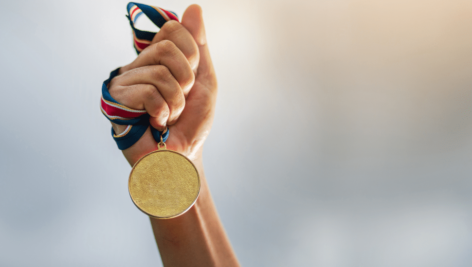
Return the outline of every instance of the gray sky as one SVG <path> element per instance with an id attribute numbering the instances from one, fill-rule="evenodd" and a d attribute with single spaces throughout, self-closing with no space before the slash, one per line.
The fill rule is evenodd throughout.
<path id="1" fill-rule="evenodd" d="M 242 266 L 393 267 L 471 266 L 472 261 L 472 53 L 472 3 L 467 0 L 436 1 L 408 0 L 226 1 L 206 0 L 202 2 L 210 47 L 219 79 L 219 96 L 214 126 L 205 147 L 204 160 L 207 178 L 222 220 Z M 0 266 L 162 266 L 147 217 L 134 207 L 127 192 L 127 180 L 130 169 L 110 136 L 110 126 L 99 110 L 100 85 L 111 70 L 135 59 L 129 26 L 125 14 L 127 1 L 10 1 L 1 4 L 6 11 L 0 18 L 0 75 L 2 96 L 0 111 Z M 180 14 L 192 2 L 177 0 L 166 2 L 145 2 L 172 10 Z"/>

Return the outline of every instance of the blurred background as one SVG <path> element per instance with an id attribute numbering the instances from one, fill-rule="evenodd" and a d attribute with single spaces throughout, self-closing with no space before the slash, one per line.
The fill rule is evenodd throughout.
<path id="1" fill-rule="evenodd" d="M 216 119 L 204 151 L 204 162 L 208 181 L 222 220 L 242 266 L 389 267 L 472 266 L 472 2 L 468 0 L 310 0 L 243 0 L 239 1 L 201 0 L 209 42 L 220 85 Z M 131 62 L 136 56 L 132 46 L 132 34 L 125 16 L 127 0 L 59 1 L 16 1 L 1 1 L 4 11 L 0 19 L 0 266 L 162 266 L 147 217 L 132 204 L 127 191 L 127 181 L 130 168 L 110 136 L 110 125 L 99 110 L 100 86 L 112 69 Z M 161 1 L 143 1 L 181 14 L 191 2 L 185 0 Z"/>

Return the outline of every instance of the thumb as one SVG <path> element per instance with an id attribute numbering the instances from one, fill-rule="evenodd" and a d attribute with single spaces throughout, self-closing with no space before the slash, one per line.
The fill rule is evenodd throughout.
<path id="1" fill-rule="evenodd" d="M 200 54 L 200 60 L 199 65 L 197 71 L 196 81 L 205 84 L 210 88 L 214 87 L 216 90 L 216 77 L 208 48 L 205 29 L 203 19 L 201 6 L 194 4 L 188 7 L 182 16 L 182 20 L 181 24 L 191 33 L 198 46 Z"/>
<path id="2" fill-rule="evenodd" d="M 203 19 L 202 14 L 202 10 L 200 6 L 196 4 L 193 4 L 188 7 L 182 16 L 182 20 L 181 24 L 190 32 L 198 45 L 206 45 L 206 36 Z"/>

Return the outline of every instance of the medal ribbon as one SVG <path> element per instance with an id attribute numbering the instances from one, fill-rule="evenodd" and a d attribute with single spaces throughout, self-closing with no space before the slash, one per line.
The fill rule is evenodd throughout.
<path id="1" fill-rule="evenodd" d="M 161 142 L 161 135 L 164 142 L 168 139 L 169 129 L 163 133 L 152 127 L 149 122 L 150 117 L 145 110 L 137 110 L 129 108 L 115 100 L 110 94 L 108 89 L 108 85 L 113 78 L 117 76 L 119 72 L 119 68 L 110 73 L 110 77 L 104 81 L 102 87 L 101 110 L 107 119 L 116 124 L 123 125 L 128 125 L 124 132 L 117 134 L 111 129 L 112 135 L 120 150 L 126 149 L 130 147 L 138 141 L 149 127 L 156 142 Z M 128 18 L 133 32 L 134 48 L 138 54 L 150 45 L 156 33 L 139 30 L 134 27 L 136 20 L 143 14 L 147 16 L 157 27 L 161 28 L 167 21 L 172 20 L 178 21 L 177 15 L 173 12 L 165 10 L 161 8 L 132 2 L 127 5 Z"/>

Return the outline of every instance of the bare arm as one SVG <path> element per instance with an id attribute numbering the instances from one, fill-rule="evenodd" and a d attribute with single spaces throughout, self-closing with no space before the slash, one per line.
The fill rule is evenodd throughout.
<path id="1" fill-rule="evenodd" d="M 162 260 L 165 266 L 239 266 L 237 261 L 219 218 L 212 199 L 203 173 L 201 171 L 202 183 L 201 194 L 195 205 L 188 212 L 181 216 L 170 220 L 163 220 L 151 219 L 153 230 L 161 255 Z M 195 164 L 199 170 L 202 170 L 201 162 Z"/>
<path id="2" fill-rule="evenodd" d="M 151 219 L 151 223 L 164 266 L 239 266 L 238 262 L 223 228 L 210 194 L 204 174 L 202 159 L 203 144 L 210 130 L 213 121 L 217 90 L 216 77 L 207 44 L 200 6 L 192 5 L 184 13 L 181 24 L 174 21 L 168 21 L 156 35 L 151 45 L 144 50 L 135 61 L 121 68 L 120 74 L 111 81 L 109 86 L 110 94 L 117 100 L 127 106 L 136 109 L 144 109 L 151 115 L 150 124 L 157 129 L 162 130 L 167 126 L 171 132 L 166 143 L 168 148 L 184 154 L 196 165 L 201 178 L 201 188 L 200 195 L 195 205 L 186 213 L 176 218 L 167 220 Z M 148 129 L 142 138 L 134 145 L 122 152 L 131 165 L 149 152 L 156 150 L 156 143 Z M 126 126 L 112 124 L 115 131 L 120 134 Z"/>

